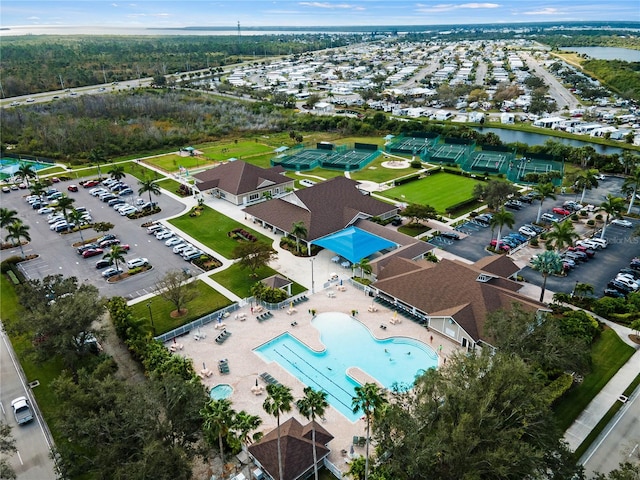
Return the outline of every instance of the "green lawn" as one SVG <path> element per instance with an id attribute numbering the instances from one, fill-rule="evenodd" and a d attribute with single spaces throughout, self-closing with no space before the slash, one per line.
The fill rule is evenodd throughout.
<path id="1" fill-rule="evenodd" d="M 181 183 L 175 180 L 168 178 L 164 179 L 157 182 L 156 182 L 158 186 L 172 193 L 177 193 L 178 190 L 181 184 Z M 148 194 L 144 194 L 147 196 L 148 198 Z"/>
<path id="2" fill-rule="evenodd" d="M 621 367 L 625 364 L 635 351 L 632 347 L 624 343 L 613 330 L 607 327 L 597 341 L 593 345 L 591 354 L 592 364 L 592 371 L 584 377 L 583 382 L 572 390 L 559 401 L 554 408 L 555 416 L 561 429 L 566 430 L 586 407 L 589 403 Z"/>
<path id="3" fill-rule="evenodd" d="M 408 183 L 385 191 L 379 194 L 395 200 L 408 203 L 427 204 L 433 206 L 439 213 L 445 213 L 446 208 L 471 198 L 474 185 L 479 181 L 467 177 L 445 173 L 437 173 L 426 178 Z"/>
<path id="4" fill-rule="evenodd" d="M 366 180 L 381 183 L 389 181 L 417 172 L 417 170 L 411 167 L 399 169 L 384 168 L 381 163 L 391 160 L 382 155 L 358 172 L 351 172 L 351 178 L 355 180 Z"/>
<path id="5" fill-rule="evenodd" d="M 150 303 L 155 329 L 157 335 L 167 332 L 197 319 L 209 313 L 214 312 L 231 304 L 231 301 L 202 281 L 196 281 L 196 287 L 199 293 L 198 297 L 187 304 L 188 313 L 180 318 L 172 318 L 170 314 L 175 310 L 175 305 L 159 296 L 155 296 L 148 301 L 141 302 L 131 306 L 134 319 L 146 318 L 150 320 L 148 303 Z"/>
<path id="6" fill-rule="evenodd" d="M 269 238 L 258 232 L 245 226 L 226 216 L 210 208 L 205 206 L 199 217 L 190 217 L 188 212 L 182 216 L 168 221 L 173 225 L 187 233 L 205 245 L 226 258 L 232 258 L 232 251 L 237 246 L 237 242 L 226 234 L 232 230 L 240 227 L 256 236 L 260 240 L 270 245 L 274 242 Z"/>
<path id="7" fill-rule="evenodd" d="M 205 157 L 218 161 L 223 161 L 232 158 L 240 158 L 244 159 L 247 157 L 273 152 L 274 147 L 268 144 L 264 144 L 260 139 L 256 138 L 253 140 L 239 140 L 231 142 L 221 142 L 209 145 L 197 146 L 198 150 L 202 151 Z"/>
<path id="8" fill-rule="evenodd" d="M 250 270 L 242 269 L 239 264 L 235 264 L 226 269 L 210 276 L 213 280 L 219 283 L 229 290 L 237 295 L 241 298 L 245 298 L 251 296 L 251 287 L 260 280 L 274 275 L 278 272 L 267 266 L 263 267 L 256 271 L 257 277 L 250 277 Z M 294 282 L 291 290 L 293 295 L 300 294 L 308 289 L 299 284 Z"/>
<path id="9" fill-rule="evenodd" d="M 174 153 L 171 153 L 163 156 L 145 159 L 145 163 L 155 166 L 168 172 L 177 172 L 181 166 L 187 169 L 199 168 L 208 165 L 213 165 L 215 162 L 209 159 L 197 156 L 185 156 L 183 157 Z"/>

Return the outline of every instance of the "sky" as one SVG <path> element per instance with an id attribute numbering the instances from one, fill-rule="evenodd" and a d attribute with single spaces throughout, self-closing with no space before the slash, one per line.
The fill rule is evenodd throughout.
<path id="1" fill-rule="evenodd" d="M 0 27 L 30 27 L 57 26 L 115 28 L 170 28 L 196 26 L 210 26 L 236 28 L 238 22 L 243 26 L 337 26 L 360 25 L 427 25 L 544 22 L 595 21 L 640 21 L 640 0 L 491 0 L 487 2 L 473 2 L 462 0 L 339 0 L 303 1 L 279 0 L 137 0 L 128 1 L 76 0 L 1 0 L 0 5 Z"/>

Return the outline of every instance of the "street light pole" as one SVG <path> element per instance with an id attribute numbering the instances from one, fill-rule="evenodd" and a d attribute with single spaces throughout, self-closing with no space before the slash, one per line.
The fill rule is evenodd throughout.
<path id="1" fill-rule="evenodd" d="M 149 312 L 151 325 L 152 327 L 152 333 L 155 338 L 156 331 L 155 333 L 155 327 L 152 314 L 151 306 L 151 302 L 149 302 L 145 305 L 147 305 Z"/>
<path id="2" fill-rule="evenodd" d="M 315 257 L 311 257 L 313 258 L 310 258 L 311 266 L 311 292 L 312 294 L 315 293 L 314 290 L 314 267 L 313 269 Z"/>

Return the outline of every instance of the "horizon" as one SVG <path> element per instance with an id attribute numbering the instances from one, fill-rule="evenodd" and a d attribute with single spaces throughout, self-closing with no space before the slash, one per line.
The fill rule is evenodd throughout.
<path id="1" fill-rule="evenodd" d="M 306 1 L 280 0 L 269 1 L 249 0 L 193 0 L 182 2 L 159 0 L 139 0 L 134 3 L 122 3 L 118 1 L 68 0 L 53 2 L 49 0 L 4 0 L 0 5 L 2 31 L 40 31 L 52 34 L 69 34 L 68 29 L 87 29 L 89 34 L 96 30 L 109 31 L 180 29 L 236 31 L 239 24 L 241 29 L 296 29 L 397 26 L 402 27 L 428 27 L 486 25 L 509 25 L 545 23 L 640 22 L 640 7 L 637 0 L 619 0 L 603 8 L 601 0 L 533 0 L 527 3 L 517 0 L 509 0 L 485 2 L 472 2 L 461 0 L 425 0 L 418 2 L 403 0 Z"/>

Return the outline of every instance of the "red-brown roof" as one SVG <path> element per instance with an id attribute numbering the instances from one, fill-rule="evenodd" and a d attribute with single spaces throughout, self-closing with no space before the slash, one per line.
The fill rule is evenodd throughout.
<path id="1" fill-rule="evenodd" d="M 262 189 L 270 188 L 274 186 L 293 182 L 291 179 L 281 174 L 279 170 L 269 169 L 265 169 L 240 160 L 229 162 L 193 175 L 196 180 L 198 189 L 204 191 L 214 188 L 227 192 L 233 195 L 240 195 Z"/>

